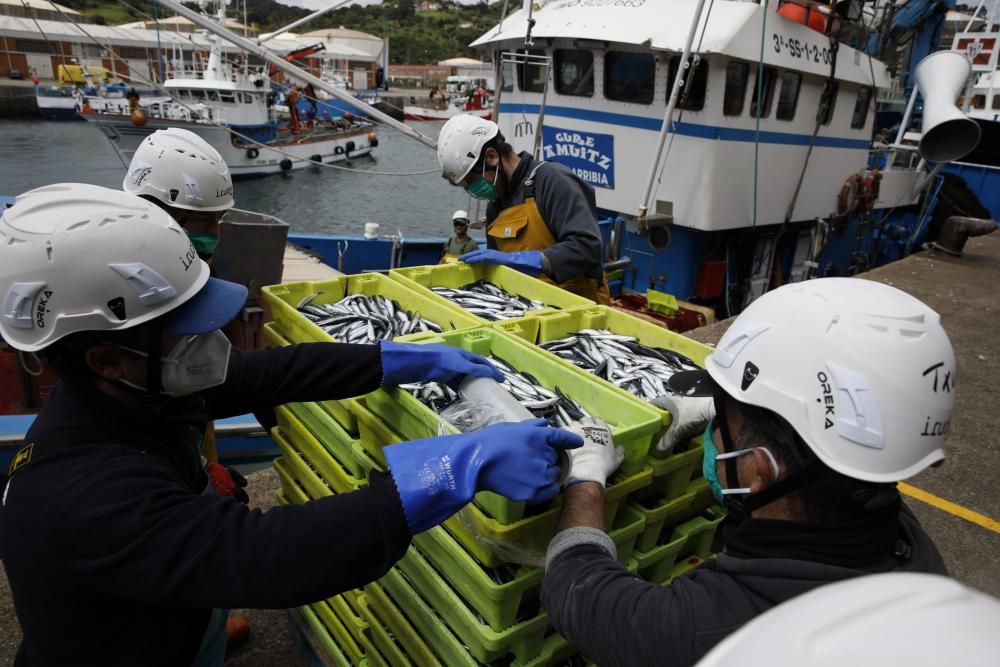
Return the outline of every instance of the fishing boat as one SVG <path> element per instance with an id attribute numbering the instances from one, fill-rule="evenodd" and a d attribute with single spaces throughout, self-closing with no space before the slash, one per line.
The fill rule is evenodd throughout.
<path id="1" fill-rule="evenodd" d="M 287 121 L 280 120 L 270 99 L 266 77 L 245 67 L 241 69 L 223 61 L 220 37 L 215 35 L 205 69 L 186 71 L 181 62 L 173 68 L 175 74 L 163 82 L 162 89 L 166 97 L 139 103 L 138 108 L 97 109 L 86 106 L 80 111 L 80 116 L 100 129 L 123 159 L 129 160 L 144 138 L 157 129 L 180 127 L 193 131 L 211 144 L 225 159 L 234 177 L 260 176 L 309 167 L 317 163 L 335 163 L 368 155 L 379 142 L 371 124 L 350 114 L 304 119 L 293 113 Z M 225 3 L 220 3 L 215 19 L 221 25 L 225 18 Z"/>
<path id="2" fill-rule="evenodd" d="M 444 104 L 440 106 L 425 106 L 414 104 L 404 105 L 404 119 L 414 121 L 445 121 L 460 114 L 468 114 L 487 119 L 492 119 L 493 115 L 492 104 L 486 95 L 474 93 L 469 96 L 452 97 Z"/>
<path id="3" fill-rule="evenodd" d="M 40 116 L 47 120 L 77 120 L 81 118 L 80 113 L 87 109 L 95 113 L 129 114 L 128 86 L 120 84 L 76 86 L 67 85 L 35 86 L 35 97 Z M 135 91 L 139 96 L 139 106 L 149 106 L 153 104 L 167 102 L 171 99 L 155 89 L 140 89 Z"/>

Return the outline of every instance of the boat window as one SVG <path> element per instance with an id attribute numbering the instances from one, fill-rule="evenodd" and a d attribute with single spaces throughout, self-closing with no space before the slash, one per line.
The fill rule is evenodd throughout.
<path id="1" fill-rule="evenodd" d="M 678 108 L 691 111 L 701 111 L 704 106 L 708 74 L 708 61 L 701 58 L 693 73 L 689 69 L 680 93 Z M 669 101 L 674 79 L 681 62 L 681 55 L 671 58 L 669 65 L 666 89 L 666 100 Z M 683 106 L 679 102 L 683 100 Z"/>
<path id="2" fill-rule="evenodd" d="M 995 110 L 1000 110 L 1000 95 L 995 95 L 993 96 L 992 105 L 992 109 Z"/>
<path id="3" fill-rule="evenodd" d="M 220 100 L 225 103 L 235 103 L 235 97 L 233 92 L 228 92 L 220 91 L 219 96 L 220 94 Z"/>
<path id="4" fill-rule="evenodd" d="M 750 106 L 750 113 L 751 117 L 767 118 L 770 114 L 770 110 L 773 100 L 774 92 L 777 76 L 777 72 L 775 68 L 771 67 L 764 67 L 762 71 L 755 73 L 755 84 Z"/>
<path id="5" fill-rule="evenodd" d="M 504 62 L 501 71 L 502 83 L 501 90 L 504 92 L 512 92 L 514 88 L 515 71 L 514 70 L 514 63 L 510 62 Z"/>
<path id="6" fill-rule="evenodd" d="M 533 92 L 540 93 L 544 91 L 547 75 L 547 68 L 541 61 L 537 62 L 520 63 L 518 66 L 518 79 L 520 89 L 525 92 Z M 544 50 L 528 50 L 526 55 L 537 56 L 545 56 Z M 519 53 L 525 53 L 524 50 Z"/>
<path id="7" fill-rule="evenodd" d="M 246 104 L 252 104 L 253 102 L 253 95 L 250 93 L 242 93 L 242 101 Z"/>
<path id="8" fill-rule="evenodd" d="M 823 125 L 829 125 L 832 121 L 839 90 L 839 82 L 827 80 L 822 91 L 820 107 L 817 111 L 817 119 Z"/>
<path id="9" fill-rule="evenodd" d="M 872 92 L 870 88 L 861 88 L 857 96 L 851 124 L 852 129 L 859 129 L 864 127 L 867 121 L 868 113 Z"/>
<path id="10" fill-rule="evenodd" d="M 192 89 L 191 92 L 192 98 L 196 100 L 203 100 L 205 97 L 204 91 L 199 89 Z"/>
<path id="11" fill-rule="evenodd" d="M 981 94 L 975 94 L 972 99 L 972 107 L 976 109 L 985 109 L 985 95 Z"/>
<path id="12" fill-rule="evenodd" d="M 218 91 L 214 90 L 207 90 L 206 93 L 207 99 L 210 101 L 215 101 L 215 102 L 219 101 L 219 95 Z"/>
<path id="13" fill-rule="evenodd" d="M 593 52 L 586 50 L 556 49 L 554 54 L 556 71 L 555 86 L 558 93 L 566 95 L 581 96 L 592 96 L 594 92 L 593 63 Z"/>
<path id="14" fill-rule="evenodd" d="M 655 82 L 655 56 L 645 53 L 608 51 L 605 56 L 604 79 L 605 95 L 607 99 L 642 104 L 651 104 L 654 96 Z"/>
<path id="15" fill-rule="evenodd" d="M 776 111 L 776 118 L 779 120 L 789 121 L 794 119 L 801 83 L 801 74 L 785 70 L 782 74 L 782 83 L 779 95 Z"/>
<path id="16" fill-rule="evenodd" d="M 733 62 L 728 63 L 726 70 L 726 79 L 724 95 L 723 110 L 724 115 L 733 116 L 742 114 L 749 74 L 749 64 L 742 62 Z"/>

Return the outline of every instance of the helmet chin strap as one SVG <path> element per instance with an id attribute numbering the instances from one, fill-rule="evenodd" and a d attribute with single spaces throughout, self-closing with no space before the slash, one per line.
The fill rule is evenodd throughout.
<path id="1" fill-rule="evenodd" d="M 822 467 L 817 461 L 813 461 L 793 474 L 779 480 L 763 491 L 740 498 L 733 495 L 725 495 L 725 506 L 730 515 L 735 521 L 740 522 L 749 517 L 752 512 L 813 483 L 822 474 Z M 725 452 L 733 452 L 737 450 L 729 429 L 726 409 L 727 395 L 717 386 L 713 397 L 716 410 L 716 421 L 719 425 Z M 725 458 L 727 488 L 741 488 L 736 458 Z"/>

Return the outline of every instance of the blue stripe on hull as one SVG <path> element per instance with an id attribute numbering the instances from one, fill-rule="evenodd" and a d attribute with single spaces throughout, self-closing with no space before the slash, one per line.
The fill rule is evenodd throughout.
<path id="1" fill-rule="evenodd" d="M 637 116 L 570 107 L 554 106 L 547 105 L 545 109 L 546 116 L 555 116 L 659 132 L 662 125 L 662 119 Z M 758 138 L 755 130 L 742 129 L 686 122 L 674 123 L 674 131 L 678 135 L 717 140 L 743 142 L 755 142 Z M 768 131 L 761 131 L 758 136 L 761 143 L 808 146 L 812 135 Z M 870 144 L 869 140 L 832 137 L 817 136 L 815 145 L 819 147 L 842 148 L 862 150 L 869 150 Z M 541 105 L 531 104 L 509 104 L 500 104 L 501 113 L 538 114 Z"/>
<path id="2" fill-rule="evenodd" d="M 75 109 L 41 108 L 40 107 L 39 112 L 42 119 L 51 120 L 81 120 Z"/>

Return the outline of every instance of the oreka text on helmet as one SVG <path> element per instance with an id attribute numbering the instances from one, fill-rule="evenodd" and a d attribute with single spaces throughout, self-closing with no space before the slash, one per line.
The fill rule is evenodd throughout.
<path id="1" fill-rule="evenodd" d="M 820 383 L 821 389 L 823 394 L 822 399 L 817 398 L 817 402 L 822 402 L 825 408 L 824 417 L 824 428 L 829 430 L 834 424 L 833 419 L 835 416 L 835 407 L 831 385 L 825 372 L 821 371 L 817 373 L 817 378 Z"/>

